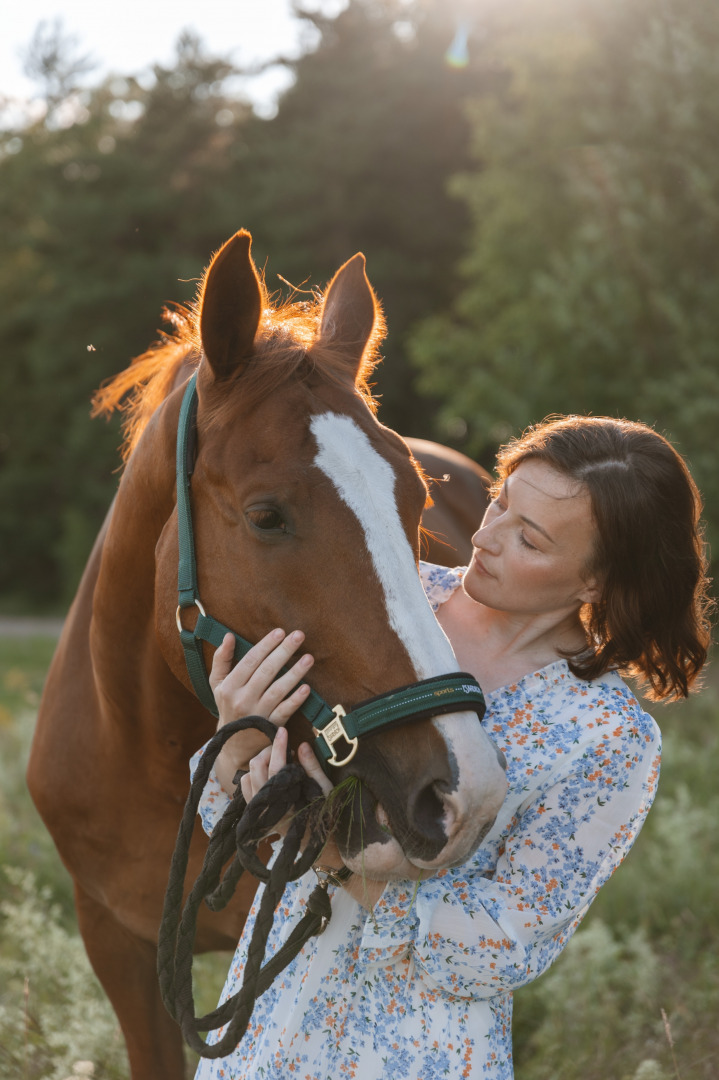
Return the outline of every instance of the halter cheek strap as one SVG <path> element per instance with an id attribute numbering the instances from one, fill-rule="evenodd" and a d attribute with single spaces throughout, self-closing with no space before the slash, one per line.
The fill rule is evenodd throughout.
<path id="1" fill-rule="evenodd" d="M 475 711 L 481 720 L 485 710 L 484 698 L 480 687 L 472 675 L 456 672 L 421 681 L 366 700 L 347 713 L 341 704 L 332 708 L 312 689 L 301 711 L 313 727 L 316 753 L 322 762 L 337 767 L 347 764 L 356 754 L 360 737 L 402 722 L 454 711 Z M 188 382 L 179 415 L 176 460 L 177 506 L 179 548 L 177 625 L 191 682 L 198 699 L 216 717 L 218 712 L 210 684 L 203 653 L 203 641 L 219 648 L 226 634 L 231 633 L 235 639 L 234 662 L 242 658 L 252 647 L 251 643 L 211 616 L 207 615 L 199 597 L 191 505 L 190 482 L 195 460 L 197 397 L 196 372 Z M 193 629 L 183 628 L 181 616 L 183 610 L 192 607 L 197 608 L 198 616 Z"/>

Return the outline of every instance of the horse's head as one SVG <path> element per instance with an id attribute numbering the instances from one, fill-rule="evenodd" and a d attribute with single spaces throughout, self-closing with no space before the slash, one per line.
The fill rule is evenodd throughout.
<path id="1" fill-rule="evenodd" d="M 272 311 L 251 259 L 249 233 L 239 232 L 217 253 L 204 279 L 198 309 L 202 354 L 198 376 L 197 455 L 192 487 L 199 588 L 205 610 L 252 642 L 274 627 L 302 628 L 315 662 L 310 681 L 327 702 L 350 708 L 363 699 L 431 676 L 458 670 L 454 655 L 427 602 L 417 574 L 418 528 L 426 496 L 425 485 L 403 440 L 375 420 L 365 382 L 381 318 L 359 254 L 339 269 L 321 302 L 302 304 L 280 313 Z M 455 713 L 405 724 L 364 738 L 351 764 L 330 771 L 336 783 L 349 774 L 359 779 L 343 811 L 339 833 L 347 864 L 374 877 L 406 876 L 413 867 L 436 868 L 464 861 L 496 816 L 506 787 L 498 756 L 474 713 Z M 178 521 L 172 516 L 157 546 L 158 626 L 164 653 L 178 677 L 188 683 L 174 622 Z M 291 723 L 293 741 L 311 737 L 306 721 L 297 716 Z"/>

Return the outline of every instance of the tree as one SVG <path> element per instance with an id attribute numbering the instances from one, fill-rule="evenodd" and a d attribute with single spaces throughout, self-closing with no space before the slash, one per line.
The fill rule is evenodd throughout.
<path id="1" fill-rule="evenodd" d="M 339 265 L 359 249 L 367 255 L 369 275 L 387 311 L 389 330 L 384 363 L 378 373 L 378 389 L 383 401 L 383 420 L 407 434 L 426 435 L 431 431 L 433 404 L 414 393 L 413 374 L 406 361 L 405 339 L 410 325 L 426 312 L 443 308 L 452 294 L 455 267 L 469 221 L 465 206 L 450 198 L 446 189 L 451 175 L 469 164 L 465 98 L 482 87 L 483 73 L 476 68 L 452 69 L 443 58 L 457 26 L 452 6 L 435 0 L 353 0 L 335 19 L 304 12 L 319 38 L 316 47 L 293 64 L 295 83 L 281 98 L 277 117 L 238 134 L 236 176 L 246 223 L 255 236 L 255 249 L 262 261 L 269 256 L 270 284 L 276 269 L 294 283 L 324 284 Z"/>
<path id="2" fill-rule="evenodd" d="M 246 121 L 250 109 L 223 96 L 223 82 L 235 70 L 225 61 L 206 57 L 195 38 L 181 38 L 175 68 L 156 68 L 154 84 L 147 90 L 134 80 L 113 78 L 77 97 L 66 127 L 46 120 L 4 135 L 0 160 L 0 230 L 5 244 L 0 276 L 4 302 L 0 315 L 0 336 L 6 361 L 0 372 L 3 407 L 0 428 L 0 540 L 5 556 L 0 573 L 0 589 L 7 599 L 19 595 L 19 602 L 47 603 L 70 597 L 114 490 L 119 428 L 89 421 L 90 396 L 103 379 L 122 368 L 157 336 L 163 302 L 191 300 L 199 270 L 227 229 L 227 184 L 226 150 L 234 126 Z"/>
<path id="3" fill-rule="evenodd" d="M 81 55 L 78 51 L 78 40 L 73 36 L 65 33 L 60 18 L 51 22 L 44 20 L 39 23 L 24 56 L 24 70 L 26 75 L 41 86 L 49 115 L 59 105 L 68 100 L 75 93 L 82 78 L 96 67 L 95 63 L 89 55 Z"/>
<path id="4" fill-rule="evenodd" d="M 643 419 L 668 435 L 687 456 L 706 498 L 712 534 L 719 528 L 714 440 L 719 424 L 719 146 L 714 136 L 719 120 L 719 72 L 715 61 L 719 32 L 719 9 L 700 0 L 541 0 L 525 0 L 501 13 L 490 29 L 498 83 L 472 104 L 475 169 L 456 180 L 453 189 L 469 206 L 473 222 L 470 246 L 462 264 L 463 284 L 448 314 L 424 322 L 413 335 L 412 352 L 425 391 L 443 397 L 443 422 L 465 421 L 470 452 L 491 456 L 498 441 L 553 412 L 590 412 Z"/>
<path id="5" fill-rule="evenodd" d="M 468 219 L 467 209 L 444 191 L 450 175 L 469 164 L 464 97 L 479 88 L 475 68 L 451 70 L 442 59 L 456 27 L 450 10 L 438 0 L 354 0 L 336 19 L 306 15 L 315 30 L 315 48 L 293 63 L 295 84 L 282 98 L 275 119 L 261 119 L 227 90 L 237 71 L 222 58 L 207 56 L 198 40 L 185 34 L 170 68 L 155 67 L 153 84 L 118 76 L 83 91 L 74 86 L 76 45 L 58 33 L 61 48 L 40 50 L 48 65 L 43 79 L 58 88 L 52 114 L 20 131 L 0 132 L 0 233 L 5 241 L 0 273 L 4 302 L 0 315 L 0 334 L 4 355 L 13 359 L 0 373 L 0 542 L 6 555 L 0 574 L 0 595 L 20 594 L 18 603 L 66 600 L 71 594 L 114 489 L 118 430 L 88 419 L 91 392 L 157 337 L 163 303 L 191 301 L 201 269 L 221 242 L 241 225 L 253 231 L 258 265 L 267 265 L 269 289 L 283 288 L 277 273 L 298 285 L 323 286 L 341 262 L 362 249 L 390 322 L 385 368 L 378 377 L 385 421 L 408 434 L 430 434 L 432 403 L 415 395 L 404 353 L 404 337 L 414 319 L 447 305 Z"/>

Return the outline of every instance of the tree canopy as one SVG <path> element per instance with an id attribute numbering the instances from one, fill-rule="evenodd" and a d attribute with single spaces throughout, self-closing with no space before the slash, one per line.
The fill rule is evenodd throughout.
<path id="1" fill-rule="evenodd" d="M 474 75 L 446 68 L 442 55 L 453 34 L 453 22 L 440 3 L 355 0 L 336 19 L 307 15 L 317 30 L 317 47 L 294 63 L 295 80 L 272 119 L 262 119 L 230 91 L 239 72 L 225 58 L 208 56 L 199 40 L 187 34 L 180 39 L 174 65 L 155 68 L 151 81 L 117 75 L 84 92 L 75 86 L 77 44 L 56 30 L 35 36 L 35 64 L 47 92 L 47 116 L 21 129 L 0 133 L 0 227 L 5 245 L 0 267 L 4 303 L 0 315 L 0 336 L 7 359 L 2 372 L 3 415 L 0 424 L 0 542 L 7 556 L 0 572 L 0 594 L 43 603 L 70 597 L 113 491 L 118 431 L 88 419 L 92 390 L 156 339 L 164 303 L 189 301 L 210 254 L 240 226 L 253 231 L 255 260 L 266 269 L 269 291 L 282 287 L 278 274 L 300 287 L 322 286 L 342 262 L 361 249 L 367 256 L 371 278 L 387 309 L 391 330 L 379 379 L 386 421 L 411 435 L 429 432 L 432 407 L 413 391 L 403 340 L 409 326 L 421 315 L 446 305 L 469 214 L 445 192 L 450 174 L 469 164 L 465 98 Z"/>
<path id="2" fill-rule="evenodd" d="M 495 47 L 485 61 L 495 72 L 495 82 L 471 103 L 474 167 L 454 180 L 453 189 L 469 208 L 473 227 L 461 270 L 462 284 L 449 310 L 416 325 L 411 347 L 423 390 L 441 397 L 444 430 L 467 429 L 466 446 L 475 454 L 492 458 L 497 442 L 552 413 L 593 413 L 642 419 L 667 435 L 689 460 L 705 498 L 712 536 L 719 530 L 719 477 L 713 433 L 719 430 L 719 145 L 714 134 L 719 123 L 719 7 L 694 0 L 520 0 L 496 13 L 487 31 Z"/>
<path id="3" fill-rule="evenodd" d="M 522 0 L 509 5 L 411 0 L 353 0 L 336 18 L 307 13 L 315 45 L 292 64 L 294 79 L 271 119 L 259 117 L 234 89 L 239 72 L 225 57 L 209 56 L 195 36 L 182 35 L 173 64 L 155 67 L 152 79 L 119 74 L 82 90 L 75 83 L 88 64 L 79 44 L 56 30 L 38 32 L 29 53 L 48 102 L 44 118 L 0 132 L 0 339 L 2 346 L 0 437 L 0 595 L 6 605 L 63 603 L 71 595 L 116 483 L 118 428 L 88 418 L 93 389 L 158 337 L 163 304 L 189 301 L 210 254 L 238 227 L 250 228 L 269 289 L 321 286 L 358 249 L 366 253 L 370 276 L 385 306 L 390 330 L 378 378 L 383 420 L 404 433 L 441 438 L 490 463 L 498 442 L 551 412 L 596 412 L 643 418 L 668 434 L 688 456 L 709 503 L 712 531 L 717 529 L 713 438 L 719 405 L 716 353 L 719 168 L 717 144 L 719 9 L 700 0 Z M 456 34 L 455 65 L 444 57 Z"/>

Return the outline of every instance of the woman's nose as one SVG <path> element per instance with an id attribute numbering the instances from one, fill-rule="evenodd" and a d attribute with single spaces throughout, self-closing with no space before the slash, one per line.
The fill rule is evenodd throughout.
<path id="1" fill-rule="evenodd" d="M 472 537 L 472 543 L 475 548 L 480 548 L 492 552 L 496 551 L 499 545 L 499 539 L 497 530 L 493 527 L 492 523 L 485 523 L 478 529 Z"/>

